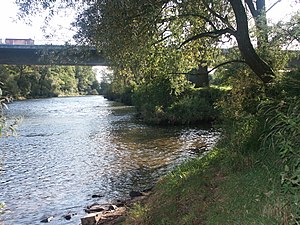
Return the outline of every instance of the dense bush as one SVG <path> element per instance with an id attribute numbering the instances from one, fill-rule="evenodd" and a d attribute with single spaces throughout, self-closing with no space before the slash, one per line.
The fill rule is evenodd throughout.
<path id="1" fill-rule="evenodd" d="M 158 124 L 193 124 L 201 122 L 211 122 L 218 118 L 219 114 L 219 110 L 216 108 L 215 103 L 227 91 L 216 88 L 195 88 L 187 81 L 185 77 L 163 76 L 165 77 L 158 77 L 149 83 L 141 85 L 133 92 L 133 102 L 136 107 L 145 121 Z"/>
<path id="2" fill-rule="evenodd" d="M 200 88 L 198 89 L 193 89 L 184 95 L 175 102 L 173 103 L 167 108 L 166 113 L 167 120 L 171 123 L 190 124 L 202 122 L 211 122 L 219 119 L 220 113 L 220 108 L 216 107 L 216 104 L 222 96 L 226 95 L 227 91 L 217 88 Z"/>
<path id="3" fill-rule="evenodd" d="M 100 84 L 100 91 L 99 93 L 109 100 L 113 101 L 117 101 L 123 103 L 127 105 L 132 105 L 132 98 L 133 88 L 132 86 L 128 86 L 120 85 L 118 88 L 118 85 L 114 83 L 110 83 L 106 81 L 102 81 Z"/>
<path id="4" fill-rule="evenodd" d="M 300 103 L 300 91 L 299 87 L 300 77 L 299 71 L 292 71 L 285 74 L 266 91 L 260 87 L 258 81 L 249 78 L 244 80 L 242 78 L 234 85 L 230 95 L 219 103 L 223 110 L 223 137 L 219 145 L 230 153 L 229 162 L 233 170 L 243 170 L 248 167 L 252 167 L 259 163 L 266 167 L 270 172 L 270 177 L 276 177 L 280 178 L 282 195 L 281 200 L 284 206 L 279 213 L 287 214 L 289 224 L 298 224 L 300 217 L 300 212 L 299 208 L 300 200 Z M 268 161 L 270 154 L 274 154 L 282 159 L 279 161 Z M 274 166 L 280 168 L 278 174 L 271 174 L 275 171 Z"/>

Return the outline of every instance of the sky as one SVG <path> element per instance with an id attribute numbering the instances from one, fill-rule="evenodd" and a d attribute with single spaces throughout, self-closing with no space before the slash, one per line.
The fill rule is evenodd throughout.
<path id="1" fill-rule="evenodd" d="M 14 0 L 0 0 L 0 40 L 1 38 L 3 43 L 6 38 L 15 38 L 26 39 L 30 38 L 35 40 L 35 44 L 66 44 L 64 43 L 72 41 L 72 38 L 75 33 L 74 29 L 71 28 L 70 23 L 73 21 L 75 14 L 74 12 L 69 12 L 70 15 L 67 15 L 63 12 L 53 18 L 49 26 L 46 27 L 44 32 L 42 28 L 44 24 L 43 22 L 44 18 L 41 16 L 37 16 L 32 19 L 33 22 L 29 25 L 24 21 L 17 19 L 18 8 Z M 48 36 L 47 38 L 44 36 Z"/>
<path id="2" fill-rule="evenodd" d="M 63 44 L 66 42 L 72 43 L 72 37 L 76 32 L 71 28 L 70 24 L 74 17 L 74 13 L 71 12 L 66 15 L 64 12 L 59 15 L 55 17 L 51 23 L 51 27 L 47 27 L 45 34 L 41 28 L 43 24 L 43 20 L 42 17 L 38 17 L 34 18 L 34 22 L 30 26 L 23 21 L 17 20 L 16 17 L 18 10 L 17 6 L 14 3 L 15 0 L 1 0 L 0 15 L 0 41 L 4 42 L 5 38 L 18 38 L 25 39 L 30 38 L 35 40 L 35 44 Z M 275 21 L 282 20 L 286 20 L 292 12 L 300 10 L 300 4 L 296 5 L 294 0 L 281 0 L 277 5 L 268 12 L 268 17 Z M 278 0 L 266 0 L 267 8 Z M 44 37 L 48 34 L 48 38 Z"/>

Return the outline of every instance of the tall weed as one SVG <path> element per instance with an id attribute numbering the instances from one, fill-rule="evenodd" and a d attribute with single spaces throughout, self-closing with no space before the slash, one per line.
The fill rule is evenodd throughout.
<path id="1" fill-rule="evenodd" d="M 293 223 L 300 222 L 300 212 L 299 208 L 300 202 L 300 133 L 300 98 L 287 98 L 284 100 L 273 104 L 267 103 L 262 104 L 261 109 L 262 114 L 265 118 L 265 133 L 261 136 L 262 148 L 264 149 L 273 150 L 276 154 L 280 154 L 283 165 L 283 170 L 281 173 L 281 179 L 282 191 L 289 198 L 289 202 L 291 213 L 290 218 Z"/>
<path id="2" fill-rule="evenodd" d="M 260 115 L 265 121 L 264 133 L 262 134 L 260 138 L 262 145 L 262 149 L 267 149 L 270 151 L 274 151 L 275 154 L 279 154 L 282 160 L 283 168 L 281 174 L 281 179 L 282 191 L 288 198 L 291 214 L 289 219 L 291 224 L 300 224 L 300 85 L 300 70 L 288 72 L 277 86 L 277 92 L 280 92 L 280 96 L 276 96 L 276 98 L 263 102 L 260 106 Z"/>

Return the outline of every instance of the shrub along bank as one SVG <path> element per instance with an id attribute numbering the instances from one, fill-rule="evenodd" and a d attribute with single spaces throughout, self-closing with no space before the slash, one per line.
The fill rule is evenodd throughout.
<path id="1" fill-rule="evenodd" d="M 105 80 L 100 84 L 100 93 L 104 95 L 107 99 L 121 102 L 129 105 L 133 105 L 136 107 L 139 117 L 143 119 L 144 122 L 153 124 L 168 125 L 166 124 L 177 125 L 183 124 L 185 125 L 216 121 L 220 115 L 220 108 L 216 104 L 219 100 L 226 96 L 230 89 L 217 87 L 218 86 L 210 87 L 194 88 L 192 83 L 189 82 L 185 79 L 176 79 L 173 77 L 168 77 L 167 75 L 164 77 L 157 77 L 150 82 L 139 85 L 130 85 L 124 86 L 121 84 L 113 82 L 110 83 Z"/>

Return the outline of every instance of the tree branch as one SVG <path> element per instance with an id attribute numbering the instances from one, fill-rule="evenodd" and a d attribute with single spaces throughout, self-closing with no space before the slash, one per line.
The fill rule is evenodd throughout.
<path id="1" fill-rule="evenodd" d="M 160 23 L 163 23 L 173 21 L 179 18 L 190 17 L 197 17 L 204 20 L 206 22 L 214 29 L 216 30 L 217 29 L 215 25 L 210 19 L 203 15 L 199 14 L 188 13 L 186 14 L 181 14 L 174 16 L 169 17 L 162 19 L 161 19 Z"/>
<path id="2" fill-rule="evenodd" d="M 192 41 L 194 41 L 204 37 L 217 38 L 224 34 L 228 33 L 234 35 L 235 35 L 235 31 L 229 28 L 224 28 L 226 29 L 217 30 L 201 33 L 191 37 L 186 40 L 178 47 L 179 49 L 184 45 Z"/>
<path id="3" fill-rule="evenodd" d="M 246 3 L 253 17 L 256 18 L 258 15 L 258 13 L 256 9 L 255 10 L 254 2 L 251 0 L 245 0 Z"/>
<path id="4" fill-rule="evenodd" d="M 272 9 L 275 5 L 282 1 L 283 0 L 278 0 L 270 6 L 266 11 L 266 13 Z"/>
<path id="5" fill-rule="evenodd" d="M 160 39 L 152 43 L 151 46 L 156 45 L 162 42 L 171 37 L 172 37 L 171 33 L 170 35 L 168 35 L 164 37 L 163 37 Z"/>
<path id="6" fill-rule="evenodd" d="M 228 26 L 229 28 L 233 29 L 232 25 L 229 23 L 227 16 L 225 17 L 223 17 L 211 8 L 210 8 L 208 4 L 203 1 L 204 6 L 206 7 L 211 14 L 217 18 L 222 22 Z"/>
<path id="7" fill-rule="evenodd" d="M 243 60 L 229 60 L 231 61 L 227 61 L 220 64 L 209 70 L 208 73 L 210 73 L 218 68 L 228 64 L 235 63 L 242 63 L 246 64 L 247 63 Z"/>
<path id="8" fill-rule="evenodd" d="M 229 60 L 231 61 L 227 61 L 220 64 L 216 66 L 208 71 L 207 72 L 208 74 L 217 69 L 218 68 L 231 63 L 242 63 L 246 64 L 247 63 L 243 60 Z M 174 75 L 199 75 L 199 73 L 182 72 L 172 72 L 174 73 L 169 73 L 167 74 Z"/>
<path id="9" fill-rule="evenodd" d="M 205 16 L 198 14 L 181 14 L 177 16 L 180 17 L 185 17 L 189 16 L 198 17 L 202 19 L 206 22 L 215 30 L 217 29 L 213 22 L 208 18 Z"/>

